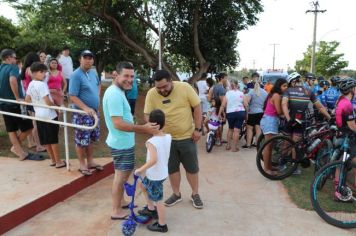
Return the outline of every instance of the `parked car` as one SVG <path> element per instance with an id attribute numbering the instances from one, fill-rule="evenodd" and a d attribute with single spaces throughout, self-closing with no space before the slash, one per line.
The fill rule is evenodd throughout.
<path id="1" fill-rule="evenodd" d="M 286 71 L 280 70 L 266 70 L 268 71 L 263 71 L 261 75 L 261 81 L 264 86 L 268 81 L 271 81 L 273 85 L 275 83 L 277 79 L 282 78 L 286 79 L 288 77 L 288 73 Z"/>

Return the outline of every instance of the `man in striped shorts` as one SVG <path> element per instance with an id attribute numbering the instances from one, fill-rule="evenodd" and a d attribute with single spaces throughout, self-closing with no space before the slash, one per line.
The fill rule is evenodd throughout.
<path id="1" fill-rule="evenodd" d="M 124 191 L 123 185 L 128 179 L 134 168 L 135 162 L 135 132 L 143 133 L 154 134 L 159 132 L 159 125 L 148 123 L 144 125 L 135 125 L 133 119 L 130 106 L 125 96 L 125 91 L 130 90 L 132 87 L 134 76 L 134 68 L 132 64 L 128 62 L 120 62 L 116 68 L 118 74 L 114 79 L 113 83 L 105 92 L 103 99 L 103 107 L 105 122 L 109 132 L 106 141 L 107 144 L 111 150 L 115 170 L 115 174 L 112 189 L 112 195 L 113 207 L 111 215 L 111 220 L 122 220 L 128 218 L 128 212 L 123 209 L 128 208 L 128 203 L 124 201 L 123 195 Z"/>

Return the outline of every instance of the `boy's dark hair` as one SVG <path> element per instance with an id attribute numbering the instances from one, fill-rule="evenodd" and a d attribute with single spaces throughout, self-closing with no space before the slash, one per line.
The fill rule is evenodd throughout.
<path id="1" fill-rule="evenodd" d="M 116 70 L 119 75 L 123 70 L 124 69 L 134 70 L 134 67 L 132 63 L 131 62 L 123 61 L 121 62 L 119 62 L 116 67 Z"/>
<path id="2" fill-rule="evenodd" d="M 209 88 L 213 86 L 214 84 L 214 80 L 211 78 L 207 78 L 206 83 L 207 83 Z"/>
<path id="3" fill-rule="evenodd" d="M 160 131 L 165 125 L 165 115 L 163 111 L 159 109 L 156 109 L 152 111 L 149 115 L 149 122 L 156 123 L 160 125 Z"/>
<path id="4" fill-rule="evenodd" d="M 47 66 L 39 62 L 35 62 L 31 65 L 30 69 L 32 73 L 40 71 L 43 72 L 43 71 L 47 71 Z"/>
<path id="5" fill-rule="evenodd" d="M 256 77 L 260 77 L 259 73 L 255 72 L 254 72 L 251 77 L 253 78 Z"/>
<path id="6" fill-rule="evenodd" d="M 161 81 L 162 79 L 166 79 L 167 81 L 171 81 L 171 76 L 168 71 L 164 70 L 157 70 L 155 74 L 153 76 L 153 80 L 156 81 Z"/>
<path id="7" fill-rule="evenodd" d="M 65 50 L 69 50 L 70 49 L 68 45 L 65 45 L 62 50 L 64 51 Z"/>
<path id="8" fill-rule="evenodd" d="M 5 60 L 9 57 L 13 56 L 15 53 L 15 51 L 11 49 L 3 49 L 1 52 L 1 59 L 4 60 Z"/>
<path id="9" fill-rule="evenodd" d="M 207 73 L 202 73 L 201 78 L 202 79 L 206 79 L 207 77 Z"/>

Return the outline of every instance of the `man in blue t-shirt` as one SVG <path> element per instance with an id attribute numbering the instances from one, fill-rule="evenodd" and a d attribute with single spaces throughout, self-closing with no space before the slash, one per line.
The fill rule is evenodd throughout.
<path id="1" fill-rule="evenodd" d="M 135 165 L 135 132 L 153 134 L 158 133 L 159 125 L 148 123 L 144 125 L 135 125 L 134 123 L 129 104 L 125 96 L 125 91 L 132 89 L 132 87 L 134 76 L 134 68 L 132 64 L 128 62 L 120 62 L 116 68 L 118 74 L 114 79 L 112 85 L 106 89 L 103 98 L 103 109 L 105 120 L 105 122 L 109 132 L 106 141 L 107 145 L 110 147 L 114 165 L 115 173 L 114 181 L 112 187 L 112 194 L 113 204 L 111 216 L 111 220 L 121 220 L 127 218 L 128 212 L 123 210 L 123 208 L 128 208 L 128 203 L 125 202 L 123 196 L 124 190 L 123 185 L 127 181 L 133 170 Z"/>
<path id="2" fill-rule="evenodd" d="M 98 111 L 100 102 L 99 100 L 100 92 L 100 81 L 94 70 L 91 69 L 94 63 L 94 56 L 92 52 L 88 50 L 84 50 L 81 54 L 80 59 L 80 67 L 78 68 L 71 74 L 70 79 L 69 93 L 70 99 L 74 104 L 76 109 L 80 109 L 86 112 L 88 114 L 77 113 L 73 113 L 72 120 L 72 124 L 92 126 L 95 122 L 94 115 L 99 115 Z M 84 175 L 91 175 L 92 173 L 89 169 L 103 170 L 102 166 L 94 162 L 93 155 L 93 146 L 92 142 L 99 140 L 100 132 L 99 124 L 95 129 L 91 130 L 75 129 L 75 137 L 76 151 L 80 164 L 79 171 Z"/>
<path id="3" fill-rule="evenodd" d="M 128 100 L 129 104 L 131 108 L 131 112 L 134 117 L 135 111 L 135 106 L 138 95 L 137 75 L 135 74 L 132 86 L 132 89 L 126 92 L 126 96 Z"/>
<path id="4" fill-rule="evenodd" d="M 0 98 L 4 99 L 15 100 L 20 101 L 23 96 L 21 88 L 21 83 L 19 79 L 19 70 L 16 64 L 16 54 L 14 50 L 8 49 L 3 49 L 1 53 L 2 64 L 0 66 Z M 21 142 L 30 134 L 33 128 L 32 120 L 27 119 L 23 119 L 15 116 L 3 115 L 5 126 L 12 146 L 10 150 L 13 153 L 21 160 L 29 159 L 34 160 L 43 160 L 40 155 L 31 154 L 24 151 L 21 146 Z M 0 110 L 6 112 L 17 114 L 22 114 L 21 110 L 20 105 L 13 103 L 8 103 L 0 101 Z M 20 130 L 20 133 L 17 132 Z"/>

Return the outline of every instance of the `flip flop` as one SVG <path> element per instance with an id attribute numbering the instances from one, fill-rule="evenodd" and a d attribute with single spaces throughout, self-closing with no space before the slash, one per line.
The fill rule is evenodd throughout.
<path id="1" fill-rule="evenodd" d="M 59 166 L 54 167 L 58 169 L 60 168 L 63 168 L 67 166 L 67 164 L 64 160 L 63 162 L 64 163 Z"/>
<path id="2" fill-rule="evenodd" d="M 128 219 L 128 215 L 127 215 L 123 217 L 115 217 L 111 216 L 111 220 L 127 220 Z"/>
<path id="3" fill-rule="evenodd" d="M 28 154 L 25 158 L 24 160 L 29 160 L 40 161 L 44 160 L 44 157 L 42 155 L 38 154 L 28 153 Z"/>
<path id="4" fill-rule="evenodd" d="M 81 174 L 85 176 L 89 176 L 93 174 L 89 171 L 91 170 L 85 169 L 78 169 L 78 170 Z"/>
<path id="5" fill-rule="evenodd" d="M 98 171 L 100 171 L 104 170 L 103 166 L 99 165 L 95 165 L 97 166 L 92 166 L 88 168 L 90 169 L 94 169 Z"/>
<path id="6" fill-rule="evenodd" d="M 56 166 L 56 163 L 51 163 L 49 166 L 53 167 Z"/>

